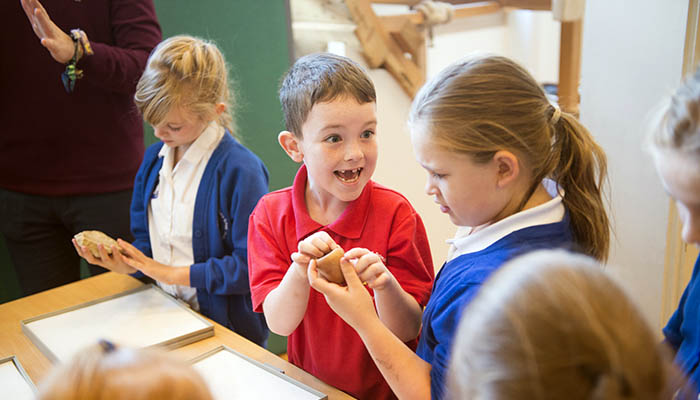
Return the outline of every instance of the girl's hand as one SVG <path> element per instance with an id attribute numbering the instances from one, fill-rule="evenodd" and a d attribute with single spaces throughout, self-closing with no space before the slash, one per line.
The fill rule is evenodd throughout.
<path id="1" fill-rule="evenodd" d="M 341 286 L 328 281 L 319 275 L 316 265 L 316 261 L 312 260 L 309 264 L 308 277 L 310 284 L 314 289 L 323 294 L 328 304 L 334 312 L 338 315 L 355 330 L 359 331 L 364 327 L 369 325 L 373 319 L 378 319 L 373 300 L 357 274 L 354 267 L 347 259 L 343 258 L 341 261 L 341 269 L 346 280 L 347 286 Z"/>
<path id="2" fill-rule="evenodd" d="M 70 36 L 61 30 L 50 18 L 44 8 L 38 0 L 21 0 L 21 4 L 37 37 L 39 38 L 42 45 L 50 52 L 52 57 L 60 63 L 64 64 L 71 60 L 75 52 L 75 47 L 73 41 Z"/>
<path id="3" fill-rule="evenodd" d="M 138 249 L 129 243 L 118 238 L 118 243 L 122 248 L 126 256 L 125 261 L 128 265 L 142 272 L 146 275 L 160 282 L 167 284 L 176 284 L 190 286 L 189 277 L 189 266 L 185 267 L 174 267 L 160 263 L 145 255 Z"/>
<path id="4" fill-rule="evenodd" d="M 108 254 L 107 251 L 102 244 L 98 244 L 98 250 L 100 254 L 100 258 L 94 257 L 90 251 L 84 246 L 80 246 L 75 239 L 71 240 L 78 254 L 89 263 L 94 265 L 98 265 L 115 272 L 125 274 L 130 274 L 138 271 L 135 269 L 126 262 L 126 258 L 121 254 L 117 246 L 112 246 L 112 254 Z"/>
<path id="5" fill-rule="evenodd" d="M 301 276 L 305 279 L 307 279 L 307 273 L 309 262 L 313 259 L 319 258 L 340 245 L 336 244 L 326 231 L 319 231 L 309 236 L 298 243 L 298 251 L 293 253 L 291 256 L 293 262 L 292 267 L 296 269 Z"/>
<path id="6" fill-rule="evenodd" d="M 355 269 L 362 282 L 366 283 L 368 287 L 374 290 L 383 290 L 389 285 L 395 283 L 395 279 L 384 263 L 381 256 L 364 248 L 354 248 L 345 253 L 343 258 L 347 260 L 356 260 Z"/>

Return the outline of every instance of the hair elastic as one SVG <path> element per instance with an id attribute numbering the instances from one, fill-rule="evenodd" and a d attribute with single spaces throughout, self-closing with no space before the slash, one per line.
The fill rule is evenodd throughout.
<path id="1" fill-rule="evenodd" d="M 559 120 L 561 116 L 561 110 L 558 104 L 553 102 L 549 104 L 553 109 L 554 110 L 551 117 L 550 118 L 550 124 L 555 125 Z"/>
<path id="2" fill-rule="evenodd" d="M 75 87 L 75 82 L 83 77 L 83 71 L 75 66 L 83 55 L 92 55 L 93 53 L 89 41 L 85 32 L 79 29 L 72 29 L 69 35 L 74 44 L 74 55 L 68 63 L 65 70 L 61 75 L 62 82 L 67 92 L 70 93 L 74 91 Z"/>
<path id="3" fill-rule="evenodd" d="M 104 353 L 109 353 L 113 352 L 116 348 L 116 347 L 111 341 L 104 339 L 100 339 L 98 342 L 102 349 Z"/>

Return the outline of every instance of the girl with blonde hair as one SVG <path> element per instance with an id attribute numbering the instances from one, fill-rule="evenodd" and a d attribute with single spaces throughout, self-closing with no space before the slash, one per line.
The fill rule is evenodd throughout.
<path id="1" fill-rule="evenodd" d="M 212 400 L 213 398 L 204 380 L 194 368 L 183 360 L 177 358 L 159 349 L 139 349 L 118 347 L 111 343 L 103 340 L 79 353 L 67 364 L 56 367 L 40 384 L 38 400 L 138 400 L 159 399 L 182 400 Z"/>
<path id="2" fill-rule="evenodd" d="M 700 242 L 700 68 L 680 86 L 662 108 L 658 122 L 651 136 L 650 147 L 659 176 L 666 191 L 675 202 L 683 225 L 682 238 L 686 243 L 697 246 Z M 699 395 L 697 388 L 700 384 L 700 305 L 700 286 L 698 279 L 700 264 L 700 258 L 696 261 L 691 279 L 682 296 L 677 309 L 671 317 L 663 331 L 666 341 L 673 348 L 677 365 L 688 375 L 689 381 L 687 398 L 697 399 Z"/>
<path id="3" fill-rule="evenodd" d="M 672 398 L 672 369 L 667 350 L 659 348 L 656 336 L 636 306 L 620 287 L 591 258 L 562 251 L 540 250 L 512 260 L 492 276 L 465 310 L 457 331 L 448 376 L 448 397 L 454 399 L 525 399 L 532 400 L 637 399 L 659 400 Z"/>
<path id="4" fill-rule="evenodd" d="M 542 248 L 574 248 L 601 260 L 606 260 L 609 243 L 609 228 L 600 188 L 606 176 L 606 157 L 587 130 L 572 116 L 549 101 L 542 89 L 526 70 L 507 58 L 496 56 L 476 56 L 452 64 L 425 85 L 414 99 L 409 118 L 412 142 L 417 160 L 428 172 L 426 191 L 460 229 L 457 237 L 451 241 L 452 247 L 447 261 L 436 278 L 431 297 L 423 313 L 420 341 L 416 355 L 382 325 L 367 294 L 348 260 L 342 263 L 348 287 L 334 285 L 319 277 L 313 264 L 310 268 L 309 278 L 314 288 L 324 293 L 330 306 L 358 332 L 383 375 L 398 398 L 442 398 L 444 389 L 444 374 L 449 361 L 453 336 L 463 308 L 472 299 L 488 276 L 506 261 L 522 253 Z"/>
<path id="5" fill-rule="evenodd" d="M 260 159 L 233 137 L 227 69 L 223 56 L 214 43 L 189 36 L 173 36 L 159 44 L 149 58 L 146 69 L 137 85 L 135 97 L 136 105 L 161 141 L 148 148 L 135 180 L 131 211 L 131 227 L 136 241 L 132 244 L 120 239 L 110 255 L 100 244 L 100 257 L 96 258 L 85 248 L 74 242 L 77 252 L 90 263 L 100 265 L 113 271 L 151 277 L 168 293 L 187 302 L 194 309 L 258 344 L 265 345 L 268 333 L 263 315 L 253 312 L 248 278 L 247 245 L 248 220 L 251 212 L 268 187 L 268 173 Z"/>

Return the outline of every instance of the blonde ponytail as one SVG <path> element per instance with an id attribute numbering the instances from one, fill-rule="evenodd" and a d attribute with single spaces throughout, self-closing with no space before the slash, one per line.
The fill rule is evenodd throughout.
<path id="1" fill-rule="evenodd" d="M 560 119 L 554 127 L 554 133 L 553 158 L 556 162 L 550 175 L 564 190 L 563 202 L 568 211 L 575 240 L 582 252 L 602 261 L 607 259 L 609 251 L 610 233 L 609 222 L 605 209 L 602 191 L 602 187 L 605 183 L 607 175 L 607 161 L 604 151 L 594 140 L 589 132 L 573 115 L 562 112 Z"/>

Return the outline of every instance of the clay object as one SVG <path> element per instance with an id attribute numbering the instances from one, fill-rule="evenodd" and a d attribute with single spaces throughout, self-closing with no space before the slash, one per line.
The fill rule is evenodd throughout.
<path id="1" fill-rule="evenodd" d="M 316 261 L 318 272 L 328 281 L 341 285 L 346 285 L 345 280 L 340 265 L 340 260 L 344 254 L 343 248 L 337 247 Z"/>
<path id="2" fill-rule="evenodd" d="M 108 254 L 112 254 L 112 246 L 117 246 L 117 241 L 100 231 L 92 230 L 87 231 L 82 231 L 74 236 L 78 245 L 87 247 L 87 249 L 91 252 L 93 256 L 99 259 L 100 255 L 98 247 L 98 244 L 102 244 Z M 119 248 L 120 252 L 121 248 Z"/>

